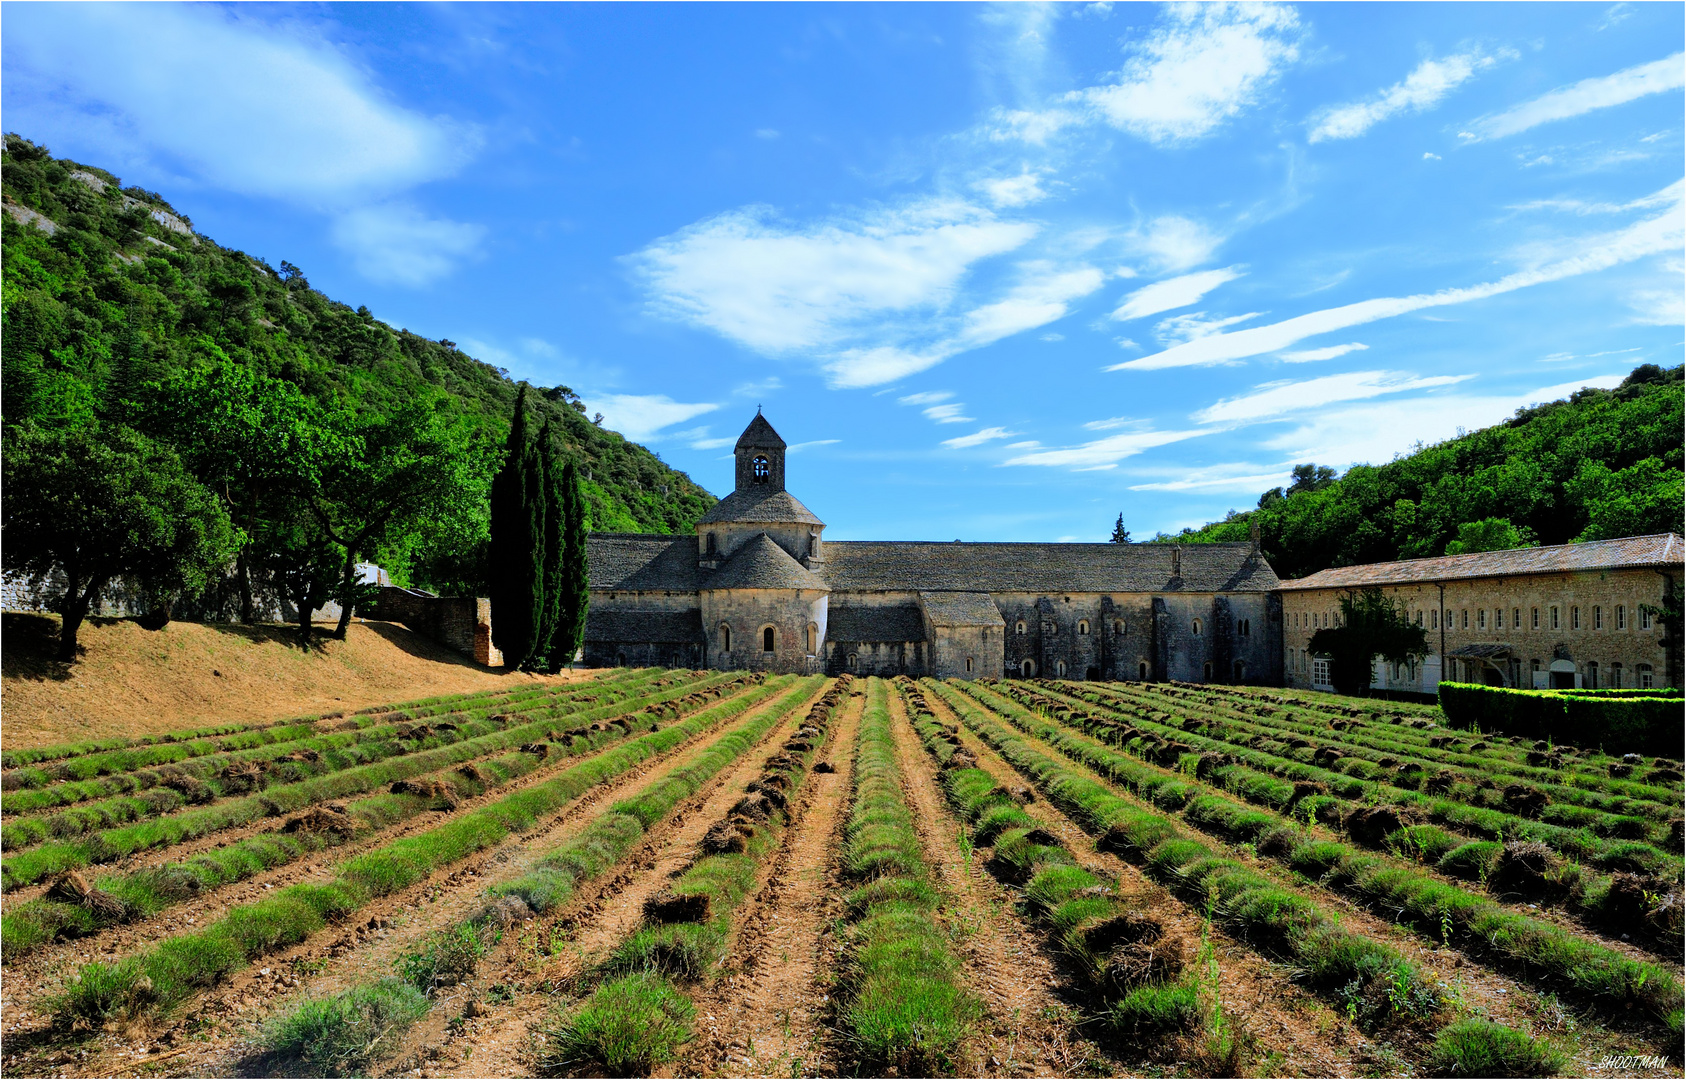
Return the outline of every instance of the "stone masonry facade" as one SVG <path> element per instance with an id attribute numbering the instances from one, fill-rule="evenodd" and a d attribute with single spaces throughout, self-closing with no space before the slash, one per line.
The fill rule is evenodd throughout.
<path id="1" fill-rule="evenodd" d="M 1340 568 L 1281 583 L 1285 684 L 1329 690 L 1327 666 L 1309 653 L 1309 641 L 1318 628 L 1339 625 L 1341 597 L 1354 588 L 1375 587 L 1402 605 L 1413 622 L 1427 630 L 1430 653 L 1421 663 L 1394 665 L 1376 662 L 1372 687 L 1432 694 L 1441 680 L 1526 688 L 1632 688 L 1681 685 L 1681 650 L 1651 611 L 1680 595 L 1685 547 L 1679 534 L 1660 535 Z"/>
<path id="2" fill-rule="evenodd" d="M 591 603 L 583 655 L 588 666 L 653 665 L 755 670 L 953 677 L 1039 676 L 1081 679 L 1160 679 L 1274 685 L 1282 680 L 1282 613 L 1277 578 L 1254 546 L 1246 544 L 1176 545 L 824 541 L 825 524 L 785 489 L 786 445 L 759 413 L 736 443 L 735 489 L 698 523 L 694 536 L 598 533 L 589 538 Z"/>

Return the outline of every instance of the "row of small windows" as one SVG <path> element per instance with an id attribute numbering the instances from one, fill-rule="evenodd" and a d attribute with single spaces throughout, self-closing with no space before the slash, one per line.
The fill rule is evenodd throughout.
<path id="1" fill-rule="evenodd" d="M 775 626 L 765 626 L 760 631 L 763 652 L 772 653 L 776 651 L 777 633 Z M 810 624 L 806 630 L 805 641 L 807 652 L 811 655 L 817 653 L 818 643 L 818 625 Z M 730 653 L 732 647 L 732 631 L 728 624 L 722 623 L 719 628 L 719 640 L 722 651 Z"/>
<path id="2" fill-rule="evenodd" d="M 1471 609 L 1451 610 L 1417 609 L 1412 618 L 1416 625 L 1438 630 L 1443 616 L 1446 629 L 1471 629 Z M 1535 607 L 1529 609 L 1528 629 L 1542 629 L 1542 618 L 1547 629 L 1560 630 L 1566 625 L 1561 606 L 1549 605 L 1543 609 Z M 1340 626 L 1340 615 L 1333 612 L 1292 614 L 1292 625 L 1297 629 Z M 1507 629 L 1507 611 L 1501 608 L 1473 610 L 1475 630 L 1488 630 L 1491 614 L 1491 628 L 1498 630 Z M 1625 605 L 1615 605 L 1609 620 L 1616 630 L 1629 630 L 1629 614 Z M 1569 630 L 1583 629 L 1583 610 L 1576 604 L 1568 608 L 1566 624 Z M 1606 614 L 1601 604 L 1590 608 L 1590 629 L 1601 630 L 1606 628 Z M 1521 629 L 1524 625 L 1522 608 L 1514 607 L 1508 611 L 1509 629 Z M 1637 614 L 1638 629 L 1646 631 L 1652 630 L 1652 614 L 1642 607 Z"/>
<path id="3" fill-rule="evenodd" d="M 1236 624 L 1236 634 L 1240 637 L 1250 637 L 1250 619 L 1237 619 Z M 1077 632 L 1080 636 L 1087 636 L 1091 633 L 1090 622 L 1086 619 L 1078 621 Z M 1191 622 L 1191 635 L 1198 637 L 1203 635 L 1203 621 L 1197 618 Z M 1125 620 L 1115 620 L 1113 624 L 1113 632 L 1120 635 L 1126 632 L 1127 626 Z M 1027 624 L 1023 619 L 1015 622 L 1015 633 L 1021 635 L 1027 633 Z M 1043 623 L 1043 631 L 1049 633 L 1057 633 L 1057 624 Z"/>

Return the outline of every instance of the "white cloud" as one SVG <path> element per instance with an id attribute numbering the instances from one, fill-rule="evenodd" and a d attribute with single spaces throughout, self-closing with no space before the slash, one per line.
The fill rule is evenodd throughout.
<path id="1" fill-rule="evenodd" d="M 1261 466 L 1250 464 L 1226 464 L 1195 470 L 1178 470 L 1178 479 L 1130 485 L 1129 491 L 1231 491 L 1251 493 L 1287 483 L 1291 478 L 1291 471 L 1285 466 Z M 1273 470 L 1260 472 L 1261 467 Z"/>
<path id="2" fill-rule="evenodd" d="M 8 10 L 4 46 L 9 99 L 22 94 L 34 112 L 37 98 L 52 119 L 36 138 L 79 145 L 90 125 L 122 156 L 149 163 L 159 173 L 183 173 L 231 190 L 335 210 L 455 173 L 477 146 L 476 133 L 442 118 L 424 116 L 391 102 L 341 50 L 300 24 L 262 19 L 246 8 L 210 5 L 81 4 Z"/>
<path id="3" fill-rule="evenodd" d="M 1046 197 L 1048 193 L 1040 186 L 1041 178 L 1038 174 L 1027 169 L 1018 176 L 983 180 L 976 185 L 996 208 L 1014 208 L 1029 205 Z"/>
<path id="4" fill-rule="evenodd" d="M 1016 434 L 1001 427 L 989 427 L 972 434 L 941 441 L 942 445 L 957 449 L 967 448 L 980 445 L 993 440 L 1011 437 Z"/>
<path id="5" fill-rule="evenodd" d="M 1309 350 L 1285 352 L 1281 354 L 1281 358 L 1289 362 L 1297 363 L 1321 361 L 1336 358 L 1357 351 L 1367 350 L 1370 346 L 1355 342 Z"/>
<path id="6" fill-rule="evenodd" d="M 1471 52 L 1440 59 L 1425 60 L 1404 79 L 1367 100 L 1329 108 L 1317 114 L 1308 141 L 1314 143 L 1331 139 L 1345 139 L 1359 136 L 1376 124 L 1403 113 L 1425 111 L 1435 106 L 1460 85 L 1502 58 L 1513 58 L 1517 55 L 1508 49 L 1496 55 Z"/>
<path id="7" fill-rule="evenodd" d="M 1052 343 L 1064 340 L 1064 335 L 1057 332 L 1051 332 L 1040 336 L 1041 341 Z"/>
<path id="8" fill-rule="evenodd" d="M 605 416 L 604 426 L 634 441 L 645 441 L 665 428 L 719 408 L 715 403 L 679 403 L 664 395 L 601 394 L 593 396 L 586 401 L 588 410 L 602 412 Z M 725 445 L 721 440 L 707 440 L 706 446 Z"/>
<path id="9" fill-rule="evenodd" d="M 1381 463 L 1409 450 L 1418 441 L 1431 444 L 1456 436 L 1460 430 L 1474 430 L 1501 422 L 1521 407 L 1564 397 L 1585 385 L 1609 388 L 1619 385 L 1624 375 L 1612 374 L 1545 387 L 1521 394 L 1442 394 L 1305 412 L 1296 417 L 1300 422 L 1262 440 L 1261 445 L 1293 461 L 1314 460 L 1341 467 L 1360 462 Z"/>
<path id="10" fill-rule="evenodd" d="M 930 199 L 797 226 L 777 221 L 769 207 L 756 207 L 719 214 L 655 241 L 629 260 L 652 295 L 652 307 L 668 317 L 705 327 L 759 351 L 776 354 L 838 345 L 848 340 L 863 320 L 944 307 L 953 300 L 962 277 L 976 261 L 1016 249 L 1037 233 L 1035 224 L 1002 221 L 986 210 L 957 200 Z"/>
<path id="11" fill-rule="evenodd" d="M 917 393 L 897 398 L 899 404 L 908 405 L 927 405 L 945 401 L 955 396 L 952 391 L 931 391 Z"/>
<path id="12" fill-rule="evenodd" d="M 1299 21 L 1293 8 L 1285 5 L 1209 3 L 1167 7 L 1163 24 L 1132 50 L 1116 84 L 1092 87 L 1068 95 L 1067 101 L 1085 110 L 1091 117 L 1156 144 L 1173 144 L 1203 137 L 1253 104 L 1284 68 L 1298 58 Z"/>
<path id="13" fill-rule="evenodd" d="M 1166 215 L 1154 219 L 1131 238 L 1134 246 L 1164 270 L 1172 272 L 1186 270 L 1209 260 L 1225 239 L 1201 223 L 1179 215 Z"/>
<path id="14" fill-rule="evenodd" d="M 978 347 L 1055 321 L 1067 315 L 1070 302 L 1088 295 L 1102 287 L 1106 277 L 1099 269 L 1086 265 L 1068 269 L 1044 261 L 1022 266 L 1023 279 L 1001 300 L 975 308 L 964 316 L 957 343 L 964 347 Z"/>
<path id="15" fill-rule="evenodd" d="M 1434 160 L 1438 161 L 1443 159 L 1440 155 L 1430 152 L 1424 152 L 1423 156 L 1423 160 Z"/>
<path id="16" fill-rule="evenodd" d="M 1573 213 L 1581 216 L 1619 213 L 1668 205 L 1679 202 L 1686 193 L 1686 180 L 1680 180 L 1659 191 L 1622 203 L 1601 201 L 1593 202 L 1570 198 L 1539 199 L 1509 207 L 1519 212 L 1539 210 L 1553 210 Z"/>
<path id="17" fill-rule="evenodd" d="M 943 404 L 931 406 L 923 410 L 923 414 L 929 419 L 937 423 L 962 423 L 971 422 L 974 418 L 961 415 L 964 406 L 960 404 Z"/>
<path id="18" fill-rule="evenodd" d="M 787 453 L 795 453 L 809 448 L 837 444 L 842 440 L 836 439 L 822 439 L 820 440 L 812 440 L 787 446 Z"/>
<path id="19" fill-rule="evenodd" d="M 428 285 L 449 274 L 463 258 L 475 254 L 486 231 L 483 226 L 430 217 L 412 206 L 387 204 L 361 208 L 339 215 L 331 230 L 333 242 L 350 256 L 360 273 L 374 281 L 416 287 Z"/>
<path id="20" fill-rule="evenodd" d="M 1087 422 L 1082 425 L 1085 429 L 1097 431 L 1112 430 L 1125 427 L 1145 427 L 1148 421 L 1127 417 L 1115 417 Z"/>
<path id="21" fill-rule="evenodd" d="M 783 388 L 782 380 L 777 376 L 770 376 L 764 379 L 748 382 L 739 385 L 732 390 L 732 395 L 738 397 L 754 397 L 773 394 Z"/>
<path id="22" fill-rule="evenodd" d="M 1475 121 L 1472 132 L 1463 134 L 1470 138 L 1498 138 L 1519 133 L 1539 125 L 1626 103 L 1648 95 L 1686 87 L 1686 54 L 1676 53 L 1670 57 L 1629 68 L 1611 75 L 1591 78 L 1555 90 L 1498 114 Z"/>
<path id="23" fill-rule="evenodd" d="M 1071 447 L 1033 451 L 1008 459 L 1004 465 L 1067 467 L 1079 470 L 1111 468 L 1119 461 L 1150 449 L 1207 434 L 1212 429 L 1179 431 L 1133 431 L 1096 440 Z"/>
<path id="24" fill-rule="evenodd" d="M 1417 377 L 1401 372 L 1369 371 L 1346 373 L 1297 382 L 1281 382 L 1262 385 L 1249 394 L 1221 401 L 1194 414 L 1193 418 L 1200 423 L 1245 423 L 1322 408 L 1330 404 L 1459 383 L 1475 376 L 1470 375 Z"/>
<path id="25" fill-rule="evenodd" d="M 1206 316 L 1205 311 L 1167 317 L 1155 325 L 1155 333 L 1162 342 L 1187 342 L 1217 334 L 1226 327 L 1257 317 L 1258 313 L 1250 313 L 1224 318 Z"/>
<path id="26" fill-rule="evenodd" d="M 1192 339 L 1155 354 L 1112 365 L 1108 370 L 1137 369 L 1145 370 L 1225 363 L 1253 356 L 1281 351 L 1303 339 L 1429 308 L 1467 303 L 1536 285 L 1602 270 L 1651 255 L 1679 252 L 1684 239 L 1679 202 L 1667 212 L 1614 232 L 1576 240 L 1574 253 L 1551 262 L 1514 273 L 1493 282 L 1414 296 L 1379 298 L 1310 313 L 1265 326 Z"/>
<path id="27" fill-rule="evenodd" d="M 1228 268 L 1204 271 L 1180 276 L 1151 284 L 1128 294 L 1121 305 L 1112 314 L 1112 318 L 1122 321 L 1135 319 L 1196 303 L 1214 289 L 1241 276 L 1244 272 L 1233 266 Z"/>

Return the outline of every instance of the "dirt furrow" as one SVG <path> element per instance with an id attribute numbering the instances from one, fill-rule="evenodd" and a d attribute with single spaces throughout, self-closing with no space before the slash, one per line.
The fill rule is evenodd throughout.
<path id="1" fill-rule="evenodd" d="M 829 1059 L 830 974 L 837 969 L 831 929 L 842 913 L 843 884 L 837 863 L 853 777 L 853 749 L 864 706 L 864 682 L 842 710 L 819 760 L 832 762 L 836 772 L 809 772 L 780 849 L 773 857 L 758 891 L 744 905 L 730 951 L 717 978 L 692 995 L 697 1008 L 697 1035 L 680 1059 L 659 1075 L 681 1076 L 748 1075 L 808 1075 L 835 1071 Z"/>
<path id="2" fill-rule="evenodd" d="M 786 740 L 827 687 L 822 683 L 743 755 L 651 829 L 608 878 L 555 911 L 523 924 L 482 961 L 473 981 L 434 1008 L 383 1070 L 383 1075 L 415 1075 L 420 1069 L 439 1076 L 524 1076 L 533 1073 L 532 1026 L 639 923 L 644 901 L 664 888 L 691 863 L 705 831 L 743 797 L 744 786 L 761 774 L 769 749 Z M 463 1018 L 463 1008 L 474 999 L 478 1016 Z M 493 1004 L 485 1005 L 492 987 L 503 987 Z M 775 707 L 779 698 L 774 697 L 763 708 Z"/>
<path id="3" fill-rule="evenodd" d="M 426 932 L 460 921 L 481 904 L 487 886 L 522 875 L 531 863 L 589 822 L 599 810 L 632 793 L 741 720 L 741 715 L 701 733 L 684 743 L 587 792 L 532 830 L 507 837 L 500 845 L 474 855 L 458 867 L 364 906 L 352 924 L 320 933 L 297 946 L 269 955 L 193 1001 L 189 1009 L 154 1026 L 139 1026 L 93 1042 L 86 1056 L 66 1065 L 66 1076 L 120 1076 L 133 1072 L 137 1045 L 172 1053 L 190 1039 L 196 1048 L 172 1059 L 172 1071 L 182 1075 L 230 1075 L 253 1052 L 254 1038 L 264 1021 L 305 989 L 315 996 L 391 970 L 370 966 L 369 955 L 389 961 Z M 40 1041 L 48 1019 L 34 1004 L 5 1002 L 7 1036 L 28 1046 Z M 326 883 L 348 849 L 335 847 L 308 867 L 297 863 L 282 870 L 294 871 L 293 880 Z M 452 813 L 427 816 L 421 828 L 431 828 L 516 790 L 514 785 L 492 791 Z M 217 918 L 233 902 L 222 900 L 197 921 L 202 926 Z M 541 782 L 557 769 L 522 778 L 521 784 Z M 562 769 L 579 764 L 584 756 L 561 760 Z M 8 1048 L 6 1073 L 19 1071 Z M 65 965 L 84 961 L 79 953 L 62 958 Z M 383 845 L 400 835 L 390 831 L 378 838 Z M 7 975 L 7 990 L 20 983 Z M 731 698 L 709 703 L 710 709 Z"/>
<path id="4" fill-rule="evenodd" d="M 1180 821 L 1181 827 L 1252 869 L 1298 889 L 1337 916 L 1349 930 L 1387 944 L 1443 985 L 1452 1008 L 1461 1013 L 1472 1013 L 1521 1030 L 1575 1034 L 1577 1064 L 1589 1070 L 1608 1055 L 1642 1057 L 1656 1051 L 1640 1033 L 1610 1030 L 1588 1011 L 1575 1012 L 1560 1004 L 1553 995 L 1538 993 L 1525 984 L 1488 968 L 1459 949 L 1429 944 L 1410 929 L 1377 916 L 1353 900 L 1258 857 L 1248 845 L 1231 845 L 1226 839 Z M 1357 1069 L 1405 1068 L 1401 1053 L 1414 1060 L 1426 1051 L 1423 1034 L 1413 1031 L 1389 1033 L 1371 1040 L 1337 1016 L 1340 1026 L 1350 1032 L 1348 1040 Z M 1254 999 L 1264 1006 L 1288 993 L 1291 970 L 1270 962 L 1242 946 L 1236 950 L 1235 960 L 1245 965 L 1250 958 L 1267 977 Z M 1069 761 L 1058 749 L 998 718 L 1027 746 L 1055 760 Z M 1093 849 L 1092 837 L 1083 849 L 1123 867 L 1130 865 Z M 962 723 L 963 738 L 982 749 L 988 748 Z M 1129 799 L 1135 796 L 1095 773 L 1101 782 Z M 1303 1049 L 1302 1036 L 1290 1029 L 1289 1047 Z M 1237 1003 L 1245 1008 L 1251 995 L 1238 995 Z M 1329 1073 L 1329 1069 L 1314 1066 L 1305 1071 Z M 995 756 L 1003 769 L 1012 767 Z M 1228 961 L 1223 961 L 1227 986 Z M 1166 893 L 1167 903 L 1177 903 Z"/>

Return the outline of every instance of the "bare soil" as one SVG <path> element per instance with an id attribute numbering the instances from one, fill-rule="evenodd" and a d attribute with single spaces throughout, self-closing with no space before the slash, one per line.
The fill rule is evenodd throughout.
<path id="1" fill-rule="evenodd" d="M 0 698 L 4 711 L 3 742 L 8 750 L 77 740 L 162 733 L 219 724 L 250 723 L 356 709 L 447 694 L 517 687 L 594 675 L 583 669 L 556 676 L 539 676 L 484 667 L 395 623 L 353 621 L 345 641 L 331 640 L 324 625 L 309 650 L 300 648 L 295 627 L 174 622 L 150 632 L 129 619 L 90 619 L 78 634 L 82 655 L 74 665 L 53 660 L 60 623 L 57 615 L 6 613 L 0 620 Z"/>

